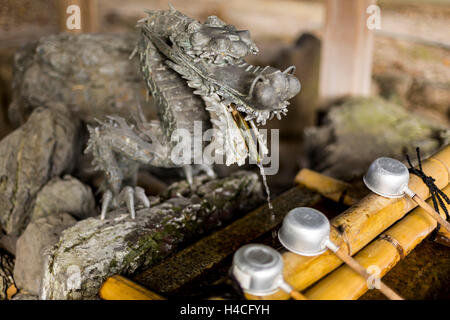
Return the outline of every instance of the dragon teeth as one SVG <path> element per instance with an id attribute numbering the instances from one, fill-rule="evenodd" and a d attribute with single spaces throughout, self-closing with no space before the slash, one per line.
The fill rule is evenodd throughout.
<path id="1" fill-rule="evenodd" d="M 248 115 L 244 118 L 245 121 L 249 121 L 255 118 L 254 117 L 253 115 Z"/>

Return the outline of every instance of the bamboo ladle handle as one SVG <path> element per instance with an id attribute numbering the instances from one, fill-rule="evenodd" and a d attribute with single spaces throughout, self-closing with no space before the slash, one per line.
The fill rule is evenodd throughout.
<path id="1" fill-rule="evenodd" d="M 371 276 L 363 266 L 356 261 L 356 260 L 346 253 L 345 253 L 340 249 L 334 252 L 334 253 L 352 269 L 363 277 L 367 280 Z M 380 286 L 379 290 L 387 297 L 392 300 L 404 300 L 401 296 L 396 293 L 396 292 L 386 285 L 380 280 Z"/>
<path id="2" fill-rule="evenodd" d="M 287 283 L 283 280 L 279 285 L 279 288 L 289 294 L 293 299 L 298 300 L 308 300 L 304 295 L 292 288 L 292 286 Z"/>
<path id="3" fill-rule="evenodd" d="M 449 232 L 450 232 L 450 223 L 446 220 L 439 214 L 426 202 L 419 196 L 416 194 L 411 198 L 423 209 L 434 219 L 444 228 Z"/>
<path id="4" fill-rule="evenodd" d="M 289 292 L 290 295 L 293 299 L 298 300 L 308 300 L 304 295 L 297 291 L 295 290 L 293 290 Z"/>

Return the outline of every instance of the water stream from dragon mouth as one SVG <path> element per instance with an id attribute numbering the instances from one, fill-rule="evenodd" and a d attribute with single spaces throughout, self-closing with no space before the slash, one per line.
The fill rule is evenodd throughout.
<path id="1" fill-rule="evenodd" d="M 269 225 L 271 225 L 275 222 L 275 218 L 276 220 L 274 209 L 271 200 L 271 196 L 269 187 L 267 182 L 267 178 L 265 173 L 264 168 L 261 162 L 257 162 L 258 168 L 259 166 L 261 176 L 263 181 L 263 185 L 264 185 L 267 197 L 266 199 L 268 204 L 268 207 L 270 211 Z M 272 238 L 275 239 L 277 235 L 277 233 L 275 229 L 272 232 Z"/>

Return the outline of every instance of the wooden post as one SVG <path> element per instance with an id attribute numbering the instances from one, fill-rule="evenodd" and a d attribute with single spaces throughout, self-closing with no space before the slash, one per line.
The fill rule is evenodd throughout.
<path id="1" fill-rule="evenodd" d="M 366 12 L 367 8 L 376 2 L 375 0 L 326 0 L 326 15 L 321 56 L 321 64 L 319 90 L 319 98 L 321 103 L 326 103 L 334 99 L 347 95 L 359 95 L 366 96 L 370 94 L 373 47 L 373 30 L 369 30 L 367 26 L 367 20 L 369 16 Z"/>
<path id="2" fill-rule="evenodd" d="M 98 32 L 98 0 L 55 0 L 58 1 L 59 22 L 60 30 L 61 32 L 82 33 Z"/>

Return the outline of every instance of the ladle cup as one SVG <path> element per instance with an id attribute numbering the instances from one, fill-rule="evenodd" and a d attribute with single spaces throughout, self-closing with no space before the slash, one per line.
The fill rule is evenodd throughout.
<path id="1" fill-rule="evenodd" d="M 409 181 L 409 172 L 406 166 L 401 162 L 395 159 L 385 157 L 381 157 L 372 162 L 363 180 L 368 189 L 381 196 L 388 198 L 399 198 L 404 197 L 405 194 L 412 198 L 412 199 L 445 229 L 450 233 L 450 223 L 448 222 L 427 203 L 419 196 L 408 187 Z"/>
<path id="2" fill-rule="evenodd" d="M 371 277 L 371 274 L 353 258 L 349 255 L 341 250 L 337 245 L 330 240 L 330 223 L 326 216 L 319 211 L 312 208 L 300 207 L 289 211 L 283 221 L 282 226 L 278 233 L 280 243 L 288 250 L 297 254 L 305 256 L 312 256 L 319 255 L 328 249 L 330 250 L 356 272 L 367 280 Z M 404 300 L 397 293 L 380 281 L 380 291 L 390 299 L 395 300 Z"/>
<path id="3" fill-rule="evenodd" d="M 274 249 L 268 246 L 260 244 L 250 244 L 242 247 L 235 252 L 233 259 L 231 271 L 234 277 L 239 283 L 244 292 L 257 296 L 264 296 L 272 294 L 276 292 L 280 289 L 288 293 L 293 298 L 297 300 L 307 300 L 302 294 L 295 290 L 283 280 L 283 261 L 281 255 Z"/>

